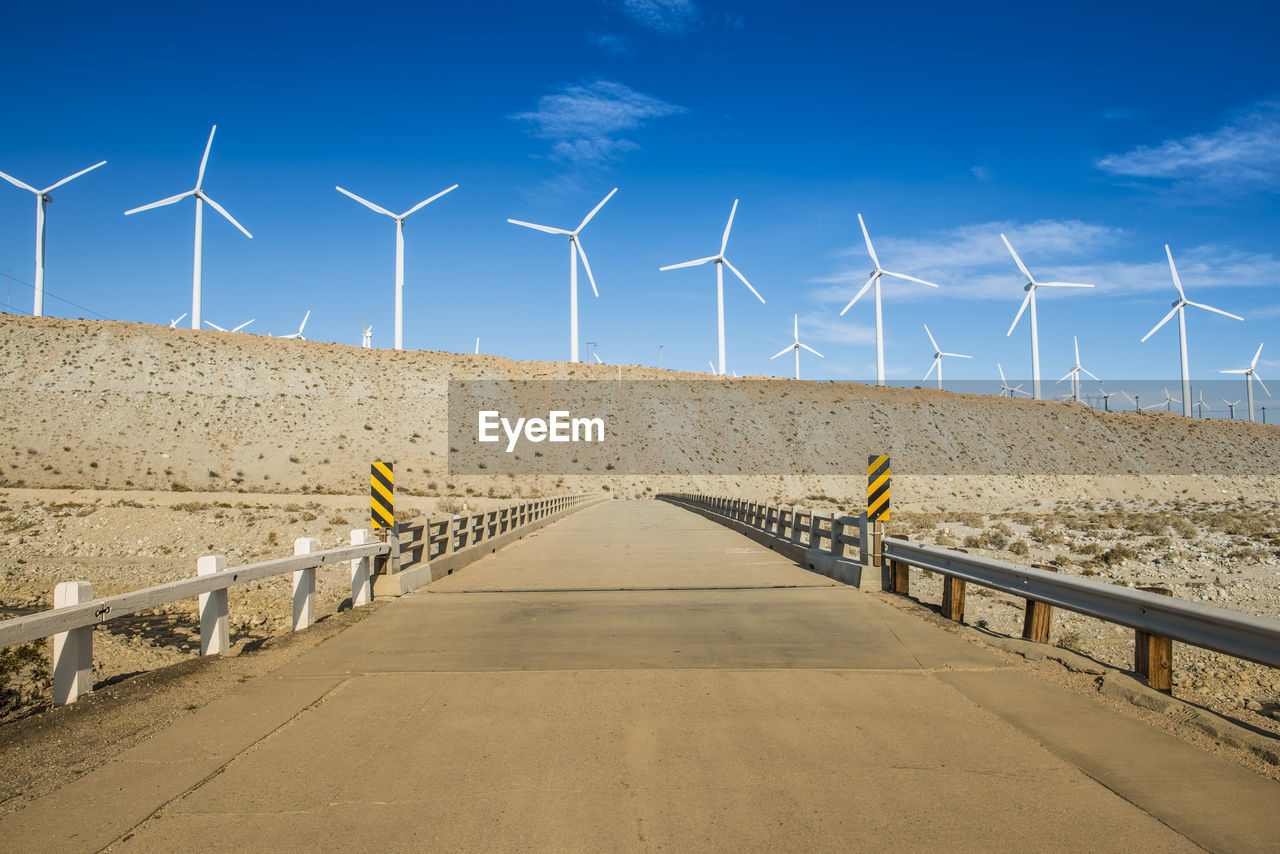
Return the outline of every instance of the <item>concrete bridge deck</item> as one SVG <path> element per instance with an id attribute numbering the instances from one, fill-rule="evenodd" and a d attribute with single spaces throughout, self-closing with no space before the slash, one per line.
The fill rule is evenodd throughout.
<path id="1" fill-rule="evenodd" d="M 1019 673 L 963 639 L 813 573 L 700 516 L 660 502 L 611 502 L 587 509 L 377 612 L 270 675 L 246 683 L 88 775 L 0 821 L 0 836 L 11 850 L 390 850 L 974 850 L 1122 851 L 1273 850 L 1280 835 L 1280 786 L 1083 697 Z"/>

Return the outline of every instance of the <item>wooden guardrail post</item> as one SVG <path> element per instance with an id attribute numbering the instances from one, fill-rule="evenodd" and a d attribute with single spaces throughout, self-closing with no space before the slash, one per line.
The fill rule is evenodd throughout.
<path id="1" fill-rule="evenodd" d="M 92 636 L 93 626 L 86 626 L 65 632 L 54 634 L 52 640 L 53 701 L 55 706 L 69 704 L 93 689 L 92 669 L 93 649 Z M 78 581 L 57 583 L 54 592 L 54 609 L 62 608 L 93 600 L 91 582 Z"/>
<path id="2" fill-rule="evenodd" d="M 873 539 L 876 544 L 875 548 L 879 551 L 882 561 L 887 560 L 887 567 L 889 571 L 892 592 L 900 594 L 905 596 L 909 594 L 910 573 L 909 572 L 910 566 L 907 562 L 885 557 L 883 553 L 883 523 L 875 522 L 872 527 L 880 529 L 873 535 Z M 963 600 L 961 600 L 961 608 L 963 608 Z"/>
<path id="3" fill-rule="evenodd" d="M 368 605 L 372 598 L 370 559 L 367 557 L 351 560 L 351 590 L 352 608 Z M 353 529 L 350 533 L 350 544 L 355 545 L 364 545 L 372 542 L 372 536 L 369 529 Z M 424 539 L 429 540 L 428 528 L 424 525 Z M 429 557 L 429 544 L 426 550 Z"/>
<path id="4" fill-rule="evenodd" d="M 966 589 L 964 580 L 950 576 L 944 576 L 941 610 L 944 617 L 957 622 L 964 623 L 965 594 Z"/>
<path id="5" fill-rule="evenodd" d="M 316 569 L 312 567 L 293 571 L 292 583 L 293 603 L 293 630 L 297 631 L 309 627 L 314 623 L 315 611 Z M 319 551 L 319 541 L 314 538 L 299 538 L 295 540 L 294 555 L 312 554 Z M 393 530 L 392 537 L 394 541 L 396 535 Z"/>
<path id="6" fill-rule="evenodd" d="M 1152 689 L 1172 695 L 1172 671 L 1173 643 L 1171 638 L 1135 630 L 1135 672 L 1144 677 Z M 1159 587 L 1140 587 L 1136 589 L 1167 596 L 1173 595 L 1171 590 Z"/>
<path id="7" fill-rule="evenodd" d="M 1022 636 L 1025 639 L 1040 643 L 1049 643 L 1053 616 L 1053 605 L 1027 598 L 1025 607 Z M 1057 568 L 1053 566 L 1044 564 L 1032 564 L 1034 568 L 1040 569 L 1052 572 L 1057 572 Z"/>
<path id="8" fill-rule="evenodd" d="M 230 655 L 229 636 L 229 607 L 228 590 L 223 588 L 198 595 L 200 627 L 200 651 L 202 656 L 213 655 Z M 226 558 L 222 555 L 210 555 L 197 558 L 197 576 L 203 576 L 226 570 Z"/>

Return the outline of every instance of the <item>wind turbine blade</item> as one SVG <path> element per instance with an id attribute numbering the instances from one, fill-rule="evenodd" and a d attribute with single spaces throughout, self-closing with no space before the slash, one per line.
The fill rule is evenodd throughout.
<path id="1" fill-rule="evenodd" d="M 1253 372 L 1249 369 L 1233 369 L 1231 370 L 1221 370 L 1220 373 L 1231 374 L 1245 374 Z"/>
<path id="2" fill-rule="evenodd" d="M 593 356 L 595 360 L 598 364 L 603 364 L 603 362 L 597 354 L 593 352 Z"/>
<path id="3" fill-rule="evenodd" d="M 1031 298 L 1031 291 L 1028 291 L 1006 335 L 1008 337 L 1017 325 L 1024 313 Z"/>
<path id="4" fill-rule="evenodd" d="M 1075 363 L 1078 368 L 1080 365 L 1080 361 L 1078 343 L 1078 337 L 1073 335 L 1073 340 L 1075 356 Z"/>
<path id="5" fill-rule="evenodd" d="M 598 290 L 584 248 L 579 239 L 574 239 L 578 247 L 578 253 L 582 261 L 585 270 L 594 293 L 597 298 L 599 297 Z"/>
<path id="6" fill-rule="evenodd" d="M 1131 402 L 1135 402 L 1133 397 L 1132 397 L 1125 391 L 1121 390 L 1119 393 Z"/>
<path id="7" fill-rule="evenodd" d="M 212 144 L 216 130 L 216 124 L 212 126 L 210 135 L 199 167 L 196 185 L 196 190 L 201 188 Z"/>
<path id="8" fill-rule="evenodd" d="M 106 164 L 105 160 L 80 171 L 61 180 L 42 191 L 44 193 L 50 192 L 82 175 Z"/>
<path id="9" fill-rule="evenodd" d="M 869 233 L 865 225 L 862 215 L 858 212 L 858 218 L 867 248 L 876 270 L 880 270 L 880 264 L 869 236 Z"/>
<path id="10" fill-rule="evenodd" d="M 775 359 L 793 350 L 797 345 L 793 344 L 789 345 L 770 358 Z"/>
<path id="11" fill-rule="evenodd" d="M 1205 304 L 1187 301 L 1187 304 L 1193 306 L 1235 319 L 1243 321 L 1242 317 L 1230 313 Z"/>
<path id="12" fill-rule="evenodd" d="M 923 380 L 927 380 L 931 375 L 940 362 L 940 356 L 935 356 L 931 365 L 929 369 L 922 379 Z"/>
<path id="13" fill-rule="evenodd" d="M 190 196 L 196 195 L 194 190 L 180 194 L 155 202 L 148 204 L 126 211 L 124 215 L 130 215 L 139 212 L 163 206 L 170 205 Z"/>
<path id="14" fill-rule="evenodd" d="M 514 224 L 552 234 L 571 235 L 570 231 L 563 229 L 535 224 L 523 221 L 508 218 L 508 222 Z"/>
<path id="15" fill-rule="evenodd" d="M 575 233 L 580 232 L 585 226 L 600 210 L 618 190 L 616 186 L 605 197 L 583 220 L 575 231 Z"/>
<path id="16" fill-rule="evenodd" d="M 840 315 L 843 316 L 867 291 L 876 280 L 876 276 L 874 273 L 866 284 L 860 289 L 845 307 L 841 310 Z"/>
<path id="17" fill-rule="evenodd" d="M 253 323 L 257 319 L 251 319 L 251 320 L 241 324 L 235 327 L 230 331 L 234 332 L 238 332 L 242 329 Z"/>
<path id="18" fill-rule="evenodd" d="M 1029 392 L 1024 391 L 1021 385 L 1018 386 L 1014 387 L 1010 390 L 1013 393 L 1021 394 L 1028 397 L 1034 396 Z"/>
<path id="19" fill-rule="evenodd" d="M 170 328 L 175 328 L 177 324 L 183 320 L 187 316 L 187 312 L 184 312 L 181 316 L 171 321 Z"/>
<path id="20" fill-rule="evenodd" d="M 1251 368 L 1255 368 L 1261 352 L 1263 348 L 1263 344 L 1260 343 L 1260 345 L 1251 363 Z"/>
<path id="21" fill-rule="evenodd" d="M 885 270 L 881 272 L 886 275 L 926 285 L 932 287 L 936 288 L 941 287 L 934 283 L 908 275 Z"/>
<path id="22" fill-rule="evenodd" d="M 924 324 L 924 328 L 928 336 L 930 341 L 936 352 L 940 352 L 940 348 L 937 344 L 928 327 L 927 324 Z"/>
<path id="23" fill-rule="evenodd" d="M 973 356 L 969 355 L 950 353 L 941 353 L 940 355 L 949 357 L 968 358 L 973 358 Z"/>
<path id="24" fill-rule="evenodd" d="M 1029 282 L 1034 283 L 1034 279 L 1003 233 L 1000 234 L 1001 238 L 1011 254 L 1020 270 L 1025 274 Z"/>
<path id="25" fill-rule="evenodd" d="M 202 199 L 212 207 L 232 224 L 249 238 L 252 239 L 252 235 L 221 206 L 201 190 L 195 191 L 198 197 Z"/>
<path id="26" fill-rule="evenodd" d="M 1007 380 L 1003 372 L 1001 364 L 998 361 L 998 369 L 1001 380 L 1002 386 L 1008 388 Z"/>
<path id="27" fill-rule="evenodd" d="M 1176 306 L 1154 327 L 1141 339 L 1140 343 L 1144 342 L 1175 315 L 1180 308 Z"/>
<path id="28" fill-rule="evenodd" d="M 1250 376 L 1258 381 L 1260 385 L 1267 394 L 1270 399 L 1271 396 L 1266 386 L 1261 377 L 1255 373 Z"/>
<path id="29" fill-rule="evenodd" d="M 310 310 L 308 310 L 304 316 L 304 319 L 300 325 L 297 335 L 301 337 L 302 333 L 309 318 Z"/>
<path id="30" fill-rule="evenodd" d="M 406 218 L 413 213 L 457 188 L 459 185 L 456 184 L 422 201 L 401 215 L 400 219 Z"/>
<path id="31" fill-rule="evenodd" d="M 710 360 L 708 362 L 712 375 L 717 373 L 715 364 Z"/>
<path id="32" fill-rule="evenodd" d="M 1170 248 L 1167 243 L 1165 247 L 1171 271 L 1174 284 L 1180 296 L 1185 300 L 1185 294 L 1181 283 L 1180 278 L 1172 257 Z"/>
<path id="33" fill-rule="evenodd" d="M 660 271 L 665 271 L 680 268 L 700 265 L 717 260 L 717 256 L 712 256 L 706 258 L 660 267 Z"/>
<path id="34" fill-rule="evenodd" d="M 807 350 L 817 356 L 821 358 L 825 358 L 822 354 L 805 344 L 797 342 L 799 346 Z"/>
<path id="35" fill-rule="evenodd" d="M 1081 371 L 1100 383 L 1102 382 L 1099 377 L 1096 376 L 1086 369 L 1080 368 Z"/>
<path id="36" fill-rule="evenodd" d="M 1036 283 L 1038 287 L 1062 287 L 1085 288 L 1092 288 L 1096 286 L 1092 284 L 1059 282 L 1040 282 Z"/>
<path id="37" fill-rule="evenodd" d="M 225 328 L 224 328 L 207 320 L 202 321 L 210 327 L 218 331 L 228 332 Z"/>
<path id="38" fill-rule="evenodd" d="M 766 301 L 747 280 L 739 270 L 726 259 L 724 259 L 724 262 L 729 268 L 760 301 L 762 304 Z"/>
<path id="39" fill-rule="evenodd" d="M 730 232 L 735 215 L 739 200 L 735 199 L 723 234 L 722 243 L 720 254 L 723 255 L 727 246 L 727 242 L 729 238 Z"/>
<path id="40" fill-rule="evenodd" d="M 336 190 L 374 211 L 395 219 L 396 217 L 393 213 L 362 198 L 350 192 L 339 186 L 335 186 Z"/>
<path id="41" fill-rule="evenodd" d="M 1075 372 L 1074 368 L 1066 374 L 1054 384 L 1060 383 L 1071 377 Z"/>
<path id="42" fill-rule="evenodd" d="M 6 180 L 17 187 L 27 190 L 38 195 L 41 193 L 33 187 L 3 172 L 0 172 L 0 177 Z"/>

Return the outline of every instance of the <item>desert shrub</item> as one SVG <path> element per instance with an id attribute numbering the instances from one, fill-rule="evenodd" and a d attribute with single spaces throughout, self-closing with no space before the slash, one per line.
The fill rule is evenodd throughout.
<path id="1" fill-rule="evenodd" d="M 1058 642 L 1058 646 L 1067 649 L 1079 652 L 1082 652 L 1082 638 L 1077 632 L 1067 632 L 1062 635 Z"/>
<path id="2" fill-rule="evenodd" d="M 1121 564 L 1128 560 L 1132 560 L 1138 557 L 1137 553 L 1132 549 L 1123 545 L 1117 545 L 1105 551 L 1100 556 L 1101 561 L 1108 566 L 1112 566 Z"/>
<path id="3" fill-rule="evenodd" d="M 452 515 L 460 513 L 462 509 L 462 503 L 458 498 L 451 496 L 447 496 L 439 499 L 437 503 L 437 509 L 444 513 Z"/>
<path id="4" fill-rule="evenodd" d="M 1087 543 L 1075 546 L 1073 550 L 1079 554 L 1087 556 L 1095 556 L 1100 555 L 1103 551 L 1102 546 L 1097 543 Z"/>
<path id="5" fill-rule="evenodd" d="M 1009 544 L 1008 550 L 1012 553 L 1019 556 L 1025 556 L 1029 554 L 1029 549 L 1026 543 L 1022 540 L 1016 540 Z"/>
<path id="6" fill-rule="evenodd" d="M 1180 516 L 1175 516 L 1170 523 L 1171 526 L 1178 535 L 1188 539 L 1196 538 L 1199 534 L 1197 527 L 1189 520 Z"/>

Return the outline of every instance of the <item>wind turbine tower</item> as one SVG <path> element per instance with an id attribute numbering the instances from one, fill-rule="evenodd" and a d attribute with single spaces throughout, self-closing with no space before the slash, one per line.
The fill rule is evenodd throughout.
<path id="1" fill-rule="evenodd" d="M 46 188 L 39 190 L 0 171 L 0 176 L 15 186 L 33 193 L 36 197 L 35 263 L 34 286 L 35 290 L 33 316 L 38 317 L 43 316 L 44 278 L 45 274 L 45 247 L 46 213 L 47 205 L 52 202 L 52 191 L 89 172 L 106 164 L 105 160 L 71 175 Z"/>
<path id="2" fill-rule="evenodd" d="M 194 189 L 171 197 L 126 211 L 125 216 L 155 208 L 170 205 L 189 197 L 194 197 L 196 201 L 193 270 L 193 298 L 191 315 L 192 329 L 200 329 L 202 324 L 201 310 L 203 207 L 206 202 L 246 236 L 252 238 L 251 234 L 223 208 L 205 193 L 202 187 L 211 147 L 217 129 L 215 124 L 212 128 L 200 165 Z"/>
<path id="3" fill-rule="evenodd" d="M 585 252 L 580 243 L 580 232 L 586 226 L 617 191 L 616 186 L 606 196 L 581 222 L 576 229 L 571 230 L 541 225 L 509 218 L 507 222 L 528 228 L 553 234 L 568 236 L 570 248 L 570 362 L 576 363 L 580 361 L 578 338 L 578 259 L 580 255 L 594 294 L 598 298 L 598 290 Z"/>
<path id="4" fill-rule="evenodd" d="M 1204 304 L 1189 301 L 1186 297 L 1168 245 L 1165 246 L 1174 284 L 1180 297 L 1172 303 L 1172 310 L 1140 340 L 1144 342 L 1176 314 L 1179 322 L 1179 333 L 1183 412 L 1184 416 L 1190 417 L 1192 413 L 1191 391 L 1189 371 L 1185 315 L 1185 307 L 1189 305 L 1226 316 L 1238 320 L 1244 320 L 1241 317 Z"/>
<path id="5" fill-rule="evenodd" d="M 1002 239 L 1020 270 L 1028 278 L 1024 288 L 1027 294 L 1006 335 L 1010 336 L 1029 305 L 1030 308 L 1030 325 L 1032 350 L 1033 396 L 1036 400 L 1042 400 L 1038 344 L 1038 333 L 1035 291 L 1041 287 L 1066 287 L 1091 288 L 1095 285 L 1089 284 L 1054 282 L 1037 282 L 1015 251 L 1005 235 L 1001 234 Z"/>
<path id="6" fill-rule="evenodd" d="M 743 275 L 724 255 L 739 201 L 735 199 L 723 235 L 720 250 L 717 255 L 661 267 L 660 272 L 679 268 L 697 266 L 712 262 L 716 264 L 717 298 L 719 375 L 723 376 L 726 372 L 726 360 L 724 308 L 723 268 L 726 265 L 763 304 L 765 300 Z"/>
<path id="7" fill-rule="evenodd" d="M 348 191 L 339 186 L 335 186 L 336 190 L 370 209 L 393 219 L 396 225 L 395 299 L 395 316 L 394 349 L 403 351 L 403 300 L 404 278 L 404 223 L 407 217 L 434 201 L 457 188 L 456 184 L 420 202 L 401 214 L 395 214 Z"/>

